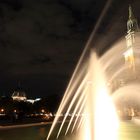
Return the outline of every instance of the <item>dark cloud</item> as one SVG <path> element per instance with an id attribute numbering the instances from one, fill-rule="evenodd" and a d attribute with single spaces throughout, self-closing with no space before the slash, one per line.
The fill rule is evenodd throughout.
<path id="1" fill-rule="evenodd" d="M 51 61 L 51 60 L 48 56 L 44 56 L 43 55 L 35 57 L 31 63 L 32 64 L 36 64 L 34 65 L 39 64 L 45 64 Z"/>
<path id="2" fill-rule="evenodd" d="M 8 95 L 11 93 L 16 86 L 19 80 L 20 80 L 24 87 L 27 91 L 29 96 L 46 96 L 54 93 L 63 94 L 72 73 L 81 54 L 85 44 L 101 13 L 106 2 L 106 0 L 96 1 L 98 0 L 68 0 L 70 1 L 62 0 L 1 0 L 0 3 L 0 92 L 5 93 Z M 96 48 L 99 53 L 102 53 L 110 47 L 112 43 L 116 40 L 121 36 L 125 34 L 126 30 L 126 23 L 128 15 L 128 6 L 129 0 L 123 1 L 117 0 L 119 1 L 113 1 L 98 30 L 94 39 L 93 38 L 92 46 Z M 139 9 L 137 5 L 140 5 L 140 2 L 136 1 L 132 3 L 135 8 L 135 13 L 139 13 Z M 140 20 L 139 14 L 136 15 Z"/>

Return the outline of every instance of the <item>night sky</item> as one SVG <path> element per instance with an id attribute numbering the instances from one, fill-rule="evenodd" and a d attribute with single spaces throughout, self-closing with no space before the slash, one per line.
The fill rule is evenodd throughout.
<path id="1" fill-rule="evenodd" d="M 46 97 L 51 94 L 56 94 L 63 95 L 75 67 L 87 41 L 106 3 L 106 0 L 0 0 L 0 95 L 11 95 L 17 86 L 20 80 L 21 86 L 26 91 L 27 97 Z M 95 48 L 100 55 L 110 48 L 113 43 L 126 34 L 126 23 L 128 16 L 128 6 L 131 2 L 134 13 L 140 22 L 140 4 L 139 0 L 114 0 L 111 4 L 97 31 L 92 43 L 93 48 Z"/>

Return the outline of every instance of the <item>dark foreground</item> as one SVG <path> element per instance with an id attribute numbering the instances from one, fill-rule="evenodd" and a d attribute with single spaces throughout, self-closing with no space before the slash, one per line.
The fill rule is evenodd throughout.
<path id="1" fill-rule="evenodd" d="M 0 127 L 0 140 L 45 140 L 48 132 L 51 125 L 51 123 L 45 123 L 47 124 L 40 123 L 36 123 L 34 124 L 18 125 L 14 126 L 14 125 L 6 127 L 7 126 L 4 126 Z"/>
<path id="2" fill-rule="evenodd" d="M 46 137 L 50 128 L 51 124 L 51 122 L 47 123 L 48 122 L 44 123 L 39 123 L 27 125 L 19 126 L 20 125 L 16 126 L 18 128 L 16 128 L 13 126 L 8 128 L 5 126 L 0 127 L 0 140 L 46 140 Z M 119 140 L 139 140 L 140 138 L 140 125 L 137 125 L 132 122 L 132 121 L 123 121 L 122 123 L 121 121 L 119 132 Z M 56 128 L 51 139 L 51 140 L 55 140 L 55 136 L 57 131 L 58 131 L 58 126 L 59 128 L 60 123 L 58 123 Z M 69 136 L 65 139 L 75 140 L 77 139 L 72 138 Z M 61 136 L 62 137 L 58 139 L 60 140 L 64 140 L 64 137 Z M 63 136 L 63 131 L 62 134 Z M 67 125 L 66 123 L 65 125 Z"/>

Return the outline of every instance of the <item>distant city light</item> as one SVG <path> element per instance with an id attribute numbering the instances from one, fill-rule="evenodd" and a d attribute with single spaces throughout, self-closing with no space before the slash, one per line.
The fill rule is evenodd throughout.
<path id="1" fill-rule="evenodd" d="M 35 101 L 40 101 L 42 99 L 40 98 L 36 98 Z"/>
<path id="2" fill-rule="evenodd" d="M 16 96 L 12 96 L 13 100 L 23 101 L 26 100 L 26 97 Z"/>
<path id="3" fill-rule="evenodd" d="M 43 109 L 40 111 L 43 113 L 46 111 Z"/>
<path id="4" fill-rule="evenodd" d="M 4 112 L 4 109 L 2 107 L 1 112 Z"/>
<path id="5" fill-rule="evenodd" d="M 35 100 L 31 99 L 27 99 L 26 102 L 28 102 L 34 104 Z"/>

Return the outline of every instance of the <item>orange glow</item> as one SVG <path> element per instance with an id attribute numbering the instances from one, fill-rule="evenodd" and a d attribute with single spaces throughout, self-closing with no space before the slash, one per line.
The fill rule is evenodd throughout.
<path id="1" fill-rule="evenodd" d="M 43 109 L 40 111 L 43 113 L 46 111 Z"/>
<path id="2" fill-rule="evenodd" d="M 134 54 L 133 53 L 133 49 L 132 48 L 128 49 L 124 54 L 126 64 L 127 63 L 129 62 L 129 66 L 130 68 L 134 67 L 135 63 Z"/>
<path id="3" fill-rule="evenodd" d="M 1 112 L 4 112 L 4 109 L 2 107 Z"/>

